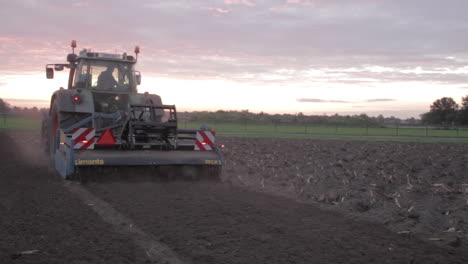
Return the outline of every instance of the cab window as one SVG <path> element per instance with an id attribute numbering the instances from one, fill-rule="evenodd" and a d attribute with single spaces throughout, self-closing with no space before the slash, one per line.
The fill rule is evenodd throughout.
<path id="1" fill-rule="evenodd" d="M 88 61 L 80 63 L 77 69 L 77 74 L 75 82 L 75 86 L 78 88 L 90 88 L 95 90 L 110 91 L 131 91 L 132 69 L 132 65 L 124 63 L 120 63 L 109 61 Z"/>

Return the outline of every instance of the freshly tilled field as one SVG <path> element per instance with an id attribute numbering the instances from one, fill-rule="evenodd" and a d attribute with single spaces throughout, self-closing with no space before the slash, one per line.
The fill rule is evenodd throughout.
<path id="1" fill-rule="evenodd" d="M 373 142 L 357 141 L 327 141 L 296 139 L 258 139 L 224 138 L 227 165 L 224 174 L 225 180 L 253 189 L 281 195 L 300 201 L 313 203 L 338 212 L 383 224 L 393 231 L 403 236 L 413 236 L 445 246 L 468 248 L 468 144 L 424 143 Z"/>
<path id="2" fill-rule="evenodd" d="M 467 153 L 464 145 L 379 143 L 299 140 L 220 138 L 219 142 L 225 144 L 226 164 L 222 182 L 118 182 L 90 183 L 80 188 L 107 203 L 131 221 L 143 233 L 167 245 L 187 263 L 467 263 L 468 259 L 465 246 L 466 196 L 461 188 L 465 186 Z M 87 204 L 68 191 L 63 181 L 49 168 L 47 160 L 39 151 L 37 133 L 21 133 L 0 136 L 2 168 L 0 180 L 1 208 L 0 235 L 0 263 L 163 263 L 152 258 L 117 225 L 110 225 L 92 210 L 94 204 Z M 38 250 L 31 254 L 20 254 L 29 250 Z M 428 238 L 443 239 L 434 242 Z"/>

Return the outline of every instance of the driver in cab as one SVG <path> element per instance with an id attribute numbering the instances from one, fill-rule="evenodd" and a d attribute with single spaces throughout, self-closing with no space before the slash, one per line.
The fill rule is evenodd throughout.
<path id="1" fill-rule="evenodd" d="M 117 87 L 118 83 L 117 82 L 114 78 L 113 74 L 114 68 L 114 66 L 108 66 L 106 70 L 100 73 L 99 78 L 98 76 L 97 86 L 99 89 L 106 90 L 112 90 Z"/>

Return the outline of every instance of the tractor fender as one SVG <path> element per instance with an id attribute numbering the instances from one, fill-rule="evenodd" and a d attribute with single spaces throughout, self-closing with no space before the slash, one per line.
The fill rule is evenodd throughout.
<path id="1" fill-rule="evenodd" d="M 162 105 L 162 101 L 160 96 L 155 94 L 146 94 L 148 95 L 144 95 L 144 102 L 142 103 L 150 103 L 147 101 L 151 101 L 153 104 L 158 105 Z"/>
<path id="2" fill-rule="evenodd" d="M 130 98 L 130 103 L 133 104 L 147 104 L 152 102 L 153 104 L 158 105 L 162 105 L 162 101 L 160 96 L 155 94 L 150 94 L 148 93 L 142 94 L 138 93 L 140 94 L 132 94 Z"/>
<path id="3" fill-rule="evenodd" d="M 72 103 L 72 101 L 73 91 L 69 90 L 61 89 L 54 92 L 51 99 L 51 103 L 49 113 L 51 114 L 53 109 L 54 103 L 57 107 L 57 111 L 61 111 L 74 112 L 74 107 Z"/>
<path id="4" fill-rule="evenodd" d="M 92 93 L 85 89 L 61 89 L 54 92 L 51 99 L 50 112 L 54 104 L 58 105 L 57 106 L 57 110 L 61 112 L 75 112 L 90 113 L 94 112 L 94 107 Z M 77 94 L 80 95 L 81 99 L 79 104 L 73 104 L 72 97 Z"/>
<path id="5" fill-rule="evenodd" d="M 143 103 L 146 104 L 162 105 L 162 101 L 160 96 L 155 94 L 144 94 Z M 161 117 L 164 115 L 164 111 L 160 109 L 158 110 L 156 110 L 156 115 L 160 117 Z"/>
<path id="6" fill-rule="evenodd" d="M 147 104 L 162 105 L 162 101 L 160 96 L 155 94 L 143 93 L 145 94 L 136 94 L 132 95 L 130 99 L 131 104 Z M 158 116 L 162 116 L 164 115 L 164 111 L 162 110 L 157 110 L 157 114 Z"/>

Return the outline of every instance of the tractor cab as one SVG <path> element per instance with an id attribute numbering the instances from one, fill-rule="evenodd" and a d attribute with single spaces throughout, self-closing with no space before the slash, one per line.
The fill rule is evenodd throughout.
<path id="1" fill-rule="evenodd" d="M 97 91 L 128 92 L 137 92 L 136 88 L 139 83 L 140 78 L 140 74 L 134 70 L 134 65 L 137 61 L 132 56 L 113 54 L 90 52 L 82 50 L 76 60 L 76 67 L 73 86 L 75 88 L 89 89 Z"/>
<path id="2" fill-rule="evenodd" d="M 54 71 L 61 71 L 65 68 L 70 68 L 69 76 L 68 89 L 86 89 L 98 92 L 107 92 L 137 93 L 137 86 L 141 81 L 141 77 L 140 72 L 134 70 L 134 66 L 137 60 L 140 49 L 137 45 L 135 48 L 135 57 L 131 56 L 126 53 L 120 54 L 114 54 L 98 52 L 94 52 L 84 49 L 77 54 L 75 54 L 74 50 L 76 46 L 76 41 L 72 41 L 71 46 L 74 52 L 67 55 L 68 64 L 46 64 L 46 75 L 48 79 L 54 78 Z"/>

